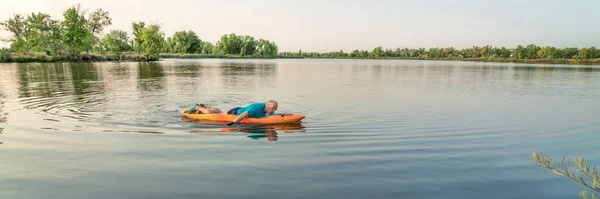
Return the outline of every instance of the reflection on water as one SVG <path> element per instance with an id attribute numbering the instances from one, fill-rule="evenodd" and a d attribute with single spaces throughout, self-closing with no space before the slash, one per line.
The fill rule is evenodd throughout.
<path id="1" fill-rule="evenodd" d="M 228 122 L 222 122 L 207 120 L 195 120 L 184 118 L 184 121 L 191 122 L 197 126 L 193 126 L 199 129 L 185 131 L 191 133 L 244 133 L 249 134 L 248 137 L 258 141 L 258 138 L 269 138 L 268 141 L 277 141 L 278 137 L 278 132 L 286 134 L 289 133 L 294 133 L 305 132 L 305 126 L 300 123 L 274 124 L 243 124 L 232 126 L 228 126 L 224 125 Z"/>
<path id="2" fill-rule="evenodd" d="M 6 120 L 6 114 L 4 110 L 4 100 L 6 97 L 2 88 L 0 88 L 0 124 L 8 122 Z M 0 126 L 0 134 L 2 130 L 2 129 Z M 0 85 L 1 87 L 1 83 Z"/>
<path id="3" fill-rule="evenodd" d="M 275 80 L 274 76 L 277 72 L 277 65 L 273 63 L 265 63 L 243 62 L 224 62 L 220 64 L 221 72 L 220 76 L 223 77 L 223 86 L 228 89 L 230 89 L 235 92 L 245 92 L 258 89 L 263 86 L 269 88 L 275 86 Z"/>
<path id="4" fill-rule="evenodd" d="M 165 85 L 163 67 L 160 63 L 152 62 L 146 62 L 142 63 L 138 63 L 138 88 L 142 91 L 159 91 L 164 89 Z"/>
<path id="5" fill-rule="evenodd" d="M 75 63 L 70 65 L 71 79 L 73 83 L 73 94 L 78 96 L 90 93 L 104 93 L 102 84 L 97 82 L 99 77 L 98 75 L 97 66 L 93 64 Z"/>
<path id="6" fill-rule="evenodd" d="M 581 91 L 592 88 L 598 88 L 597 84 L 590 83 L 594 77 L 589 74 L 599 72 L 600 68 L 588 67 L 559 67 L 520 65 L 474 64 L 457 65 L 453 62 L 439 62 L 439 64 L 424 64 L 420 62 L 409 62 L 402 64 L 381 62 L 377 64 L 353 64 L 349 67 L 342 64 L 326 65 L 316 62 L 315 67 L 309 66 L 298 68 L 297 72 L 282 73 L 284 82 L 277 82 L 278 68 L 288 70 L 290 66 L 280 67 L 276 61 L 210 61 L 206 62 L 184 61 L 149 62 L 145 63 L 86 63 L 18 64 L 5 67 L 16 67 L 16 82 L 8 82 L 16 85 L 19 96 L 18 100 L 26 109 L 51 114 L 60 118 L 40 118 L 46 121 L 61 122 L 60 116 L 83 121 L 127 124 L 132 127 L 141 126 L 167 126 L 178 121 L 175 113 L 195 103 L 208 103 L 225 110 L 254 101 L 268 100 L 259 98 L 254 92 L 269 91 L 267 99 L 282 98 L 284 103 L 297 93 L 304 92 L 310 93 L 321 89 L 328 90 L 318 82 L 325 82 L 347 86 L 350 90 L 343 92 L 333 87 L 330 91 L 339 95 L 350 94 L 353 86 L 364 84 L 374 89 L 359 91 L 348 100 L 357 100 L 368 97 L 368 92 L 381 92 L 377 90 L 382 86 L 399 89 L 416 89 L 448 94 L 454 92 L 476 95 L 487 93 L 494 95 L 507 94 L 514 98 L 532 94 L 549 96 L 564 95 L 578 95 L 582 98 L 594 97 L 598 94 Z M 0 123 L 6 123 L 8 113 L 2 113 L 0 117 Z M 331 78 L 331 74 L 319 70 L 333 72 L 338 78 Z M 560 90 L 549 90 L 545 88 L 560 86 Z M 562 81 L 561 85 L 552 85 L 551 81 Z M 297 110 L 286 109 L 285 103 L 281 110 L 292 112 Z M 291 81 L 300 81 L 302 84 L 290 85 Z M 0 102 L 0 110 L 2 112 L 5 100 Z M 277 89 L 282 85 L 289 85 L 284 90 Z M 3 85 L 4 91 L 12 85 Z M 126 133 L 140 131 L 127 129 Z M 143 130 L 140 132 L 164 132 Z M 296 73 L 308 76 L 295 76 Z M 306 91 L 294 89 L 310 89 Z"/>
<path id="7" fill-rule="evenodd" d="M 280 198 L 302 192 L 304 197 L 346 198 L 440 198 L 462 198 L 466 195 L 485 194 L 493 198 L 570 197 L 574 192 L 556 189 L 548 190 L 544 186 L 568 186 L 531 167 L 530 155 L 532 150 L 561 155 L 566 151 L 591 159 L 599 159 L 598 154 L 586 150 L 597 145 L 599 125 L 600 71 L 598 67 L 429 61 L 365 60 L 238 60 L 203 59 L 199 60 L 169 60 L 145 63 L 106 63 L 0 64 L 0 143 L 2 147 L 0 170 L 0 186 L 10 191 L 0 195 L 7 198 L 42 198 L 50 196 L 109 198 L 119 197 L 144 198 L 161 195 L 188 198 L 260 197 L 255 190 L 270 186 L 270 196 Z M 196 103 L 204 103 L 224 110 L 271 98 L 280 101 L 278 113 L 296 113 L 308 116 L 301 123 L 280 125 L 241 125 L 227 126 L 222 123 L 187 119 L 179 112 Z M 32 191 L 20 192 L 24 186 Z"/>

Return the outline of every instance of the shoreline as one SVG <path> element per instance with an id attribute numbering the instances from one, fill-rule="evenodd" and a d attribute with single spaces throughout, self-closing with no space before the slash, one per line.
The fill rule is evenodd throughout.
<path id="1" fill-rule="evenodd" d="M 28 55 L 14 55 L 7 59 L 0 59 L 0 63 L 62 63 L 66 62 L 70 63 L 93 62 L 144 62 L 159 61 L 163 59 L 329 59 L 352 60 L 413 60 L 436 61 L 454 61 L 477 62 L 506 63 L 546 64 L 579 65 L 600 65 L 600 59 L 527 59 L 505 58 L 427 58 L 393 57 L 312 57 L 290 56 L 276 56 L 272 57 L 262 56 L 246 56 L 234 55 L 212 54 L 170 54 L 164 53 L 159 55 L 159 57 L 150 57 L 134 54 L 123 54 L 119 55 L 111 54 L 81 54 L 80 56 L 72 57 L 63 56 L 61 57 L 48 56 L 44 54 L 37 53 L 33 53 Z"/>

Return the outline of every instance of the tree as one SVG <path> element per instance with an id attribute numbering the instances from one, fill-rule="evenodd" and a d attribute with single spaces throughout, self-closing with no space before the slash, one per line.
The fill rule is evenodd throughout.
<path id="1" fill-rule="evenodd" d="M 91 32 L 85 27 L 87 22 L 84 15 L 82 15 L 86 12 L 81 12 L 78 7 L 72 7 L 63 13 L 64 19 L 62 25 L 64 30 L 64 34 L 63 41 L 69 51 L 71 55 L 79 55 L 82 51 L 90 49 L 92 45 L 93 40 Z"/>
<path id="2" fill-rule="evenodd" d="M 154 24 L 154 25 L 147 26 L 149 27 L 143 29 L 140 34 L 141 44 L 141 52 L 147 57 L 158 57 L 159 54 L 164 44 L 164 33 L 160 30 L 160 26 Z"/>
<path id="3" fill-rule="evenodd" d="M 141 47 L 143 43 L 142 36 L 142 32 L 145 28 L 145 22 L 141 21 L 139 22 L 132 22 L 133 36 L 133 46 L 136 51 L 137 51 L 138 55 L 140 55 L 142 47 Z"/>
<path id="4" fill-rule="evenodd" d="M 12 34 L 10 38 L 4 38 L 3 41 L 7 42 L 11 42 L 11 48 L 18 52 L 29 52 L 31 46 L 29 42 L 30 35 L 31 31 L 31 27 L 28 21 L 20 14 L 14 14 L 13 17 L 3 22 L 0 22 L 0 26 L 2 26 L 2 29 L 8 31 Z"/>
<path id="5" fill-rule="evenodd" d="M 383 47 L 379 46 L 375 48 L 374 48 L 371 54 L 372 57 L 380 57 L 382 54 L 382 48 Z"/>
<path id="6" fill-rule="evenodd" d="M 30 40 L 32 50 L 40 52 L 45 52 L 49 55 L 56 55 L 61 53 L 62 47 L 62 40 L 60 22 L 56 20 L 51 19 L 50 15 L 43 13 L 38 12 L 37 14 L 33 13 L 29 16 L 28 16 L 27 20 L 31 27 Z"/>
<path id="7" fill-rule="evenodd" d="M 243 43 L 242 39 L 233 33 L 227 35 L 227 34 L 222 36 L 219 42 L 218 41 L 216 46 L 218 50 L 218 51 L 224 54 L 240 54 Z"/>
<path id="8" fill-rule="evenodd" d="M 498 56 L 506 58 L 510 57 L 511 53 L 509 50 L 504 47 L 503 46 L 500 50 L 499 48 L 498 55 Z"/>
<path id="9" fill-rule="evenodd" d="M 525 56 L 525 48 L 524 50 L 523 46 L 519 45 L 515 48 L 514 53 L 514 57 L 518 59 L 522 59 L 525 58 L 526 54 Z"/>
<path id="10" fill-rule="evenodd" d="M 540 49 L 537 54 L 539 58 L 554 59 L 559 57 L 557 49 L 554 47 L 547 46 Z"/>
<path id="11" fill-rule="evenodd" d="M 595 47 L 592 47 L 588 48 L 582 48 L 579 52 L 577 56 L 577 59 L 589 59 L 596 58 L 600 57 L 600 53 Z"/>
<path id="12" fill-rule="evenodd" d="M 256 48 L 256 44 L 254 38 L 255 37 L 247 36 L 248 35 L 241 37 L 242 42 L 242 46 L 240 50 L 240 55 L 244 56 L 245 55 L 253 55 L 255 52 Z"/>
<path id="13" fill-rule="evenodd" d="M 101 41 L 101 45 L 107 50 L 112 53 L 119 55 L 123 52 L 132 50 L 132 48 L 128 41 L 130 41 L 128 37 L 127 32 L 120 30 L 111 30 L 110 33 L 105 36 Z"/>
<path id="14" fill-rule="evenodd" d="M 369 57 L 369 52 L 365 50 L 361 50 L 359 53 L 359 56 L 357 57 L 361 57 L 364 58 Z"/>
<path id="15" fill-rule="evenodd" d="M 358 57 L 359 55 L 359 51 L 360 50 L 356 49 L 354 50 L 350 53 L 350 57 Z"/>
<path id="16" fill-rule="evenodd" d="M 277 55 L 278 51 L 278 46 L 273 42 L 267 41 L 269 40 L 259 39 L 256 45 L 256 50 L 254 54 L 258 56 L 271 57 L 273 57 Z"/>
<path id="17" fill-rule="evenodd" d="M 196 53 L 201 47 L 201 42 L 202 42 L 197 35 L 193 31 L 189 30 L 190 31 L 183 31 L 175 32 L 172 38 L 173 46 L 173 51 L 177 53 Z"/>
<path id="18" fill-rule="evenodd" d="M 101 8 L 94 10 L 88 17 L 88 19 L 86 23 L 86 27 L 94 36 L 98 36 L 98 34 L 101 34 L 106 26 L 111 25 L 112 25 L 112 20 L 109 15 L 109 12 L 104 10 Z"/>
<path id="19" fill-rule="evenodd" d="M 167 39 L 166 39 L 163 47 L 163 51 L 161 52 L 166 53 L 174 53 L 174 47 L 175 45 L 171 37 L 167 37 Z"/>
<path id="20" fill-rule="evenodd" d="M 566 59 L 572 59 L 577 55 L 579 54 L 579 49 L 577 48 L 565 48 L 560 51 L 561 53 L 560 57 Z"/>
<path id="21" fill-rule="evenodd" d="M 536 59 L 538 58 L 538 54 L 537 52 L 541 49 L 540 47 L 533 44 L 529 44 L 524 50 L 525 50 L 525 58 L 528 59 Z"/>
<path id="22" fill-rule="evenodd" d="M 203 54 L 212 54 L 213 52 L 214 45 L 212 43 L 203 41 L 202 43 L 201 41 L 201 47 L 202 45 L 200 53 Z"/>
<path id="23" fill-rule="evenodd" d="M 11 50 L 6 48 L 1 48 L 0 51 L 0 62 L 10 62 L 12 59 Z"/>

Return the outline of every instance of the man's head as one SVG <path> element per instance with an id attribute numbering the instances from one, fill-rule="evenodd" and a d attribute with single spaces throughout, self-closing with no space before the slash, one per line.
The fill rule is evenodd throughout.
<path id="1" fill-rule="evenodd" d="M 266 102 L 265 110 L 268 114 L 272 114 L 276 111 L 278 107 L 278 103 L 274 100 L 268 100 L 270 101 Z"/>

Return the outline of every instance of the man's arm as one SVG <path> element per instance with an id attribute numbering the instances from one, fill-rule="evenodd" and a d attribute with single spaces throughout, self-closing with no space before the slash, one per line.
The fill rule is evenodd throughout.
<path id="1" fill-rule="evenodd" d="M 241 114 L 232 122 L 227 124 L 227 125 L 231 125 L 237 123 L 238 123 L 242 120 L 248 116 L 248 112 L 247 111 Z"/>

